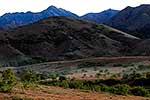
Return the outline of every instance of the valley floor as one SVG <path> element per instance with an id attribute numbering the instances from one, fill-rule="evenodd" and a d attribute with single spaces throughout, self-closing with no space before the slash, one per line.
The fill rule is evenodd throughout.
<path id="1" fill-rule="evenodd" d="M 33 89 L 23 90 L 18 89 L 14 89 L 12 93 L 8 94 L 10 93 L 0 93 L 0 100 L 150 100 L 150 98 L 134 96 L 127 96 L 115 95 L 107 93 L 101 93 L 86 91 L 70 89 L 65 89 L 57 87 L 40 86 L 37 87 Z"/>

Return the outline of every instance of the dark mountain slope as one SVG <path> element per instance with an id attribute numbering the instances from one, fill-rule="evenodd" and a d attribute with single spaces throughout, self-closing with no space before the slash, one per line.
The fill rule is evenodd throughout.
<path id="1" fill-rule="evenodd" d="M 146 56 L 150 55 L 150 39 L 147 39 L 143 41 L 138 44 L 137 44 L 133 50 L 133 54 L 136 55 L 141 55 Z"/>
<path id="2" fill-rule="evenodd" d="M 5 46 L 9 45 L 10 46 L 6 48 L 14 48 L 17 52 L 13 54 L 17 54 L 20 56 L 24 56 L 24 55 L 29 58 L 37 58 L 49 60 L 66 60 L 90 57 L 99 56 L 117 56 L 124 55 L 131 46 L 136 43 L 140 41 L 140 39 L 126 33 L 117 30 L 107 26 L 97 24 L 84 21 L 79 19 L 75 19 L 64 17 L 50 17 L 50 18 L 28 25 L 2 32 L 0 32 L 0 46 Z M 8 49 L 7 51 L 4 50 L 5 53 L 7 58 L 7 53 L 13 51 Z M 0 52 L 1 54 L 1 49 Z M 12 56 L 15 57 L 17 56 Z"/>
<path id="3" fill-rule="evenodd" d="M 132 8 L 134 7 L 128 7 L 121 11 L 113 17 L 107 22 L 107 25 L 109 25 L 113 27 L 124 31 L 130 33 L 135 36 L 140 37 L 145 39 L 146 38 L 150 38 L 150 33 L 149 35 L 150 29 L 150 6 L 148 3 L 147 5 L 143 5 L 136 7 Z"/>
<path id="4" fill-rule="evenodd" d="M 28 13 L 10 13 L 4 14 L 4 15 L 0 17 L 0 30 L 6 30 L 11 28 L 15 28 L 16 27 L 21 26 L 35 22 L 40 20 L 41 19 L 47 18 L 51 16 L 66 16 L 70 17 L 77 18 L 78 16 L 70 12 L 60 8 L 56 8 L 55 6 L 50 6 L 50 7 L 43 11 L 38 13 L 26 12 Z"/>
<path id="5" fill-rule="evenodd" d="M 84 19 L 95 22 L 100 23 L 105 23 L 106 22 L 120 11 L 117 10 L 109 9 L 102 12 L 98 13 L 89 13 L 80 17 L 83 19 Z"/>

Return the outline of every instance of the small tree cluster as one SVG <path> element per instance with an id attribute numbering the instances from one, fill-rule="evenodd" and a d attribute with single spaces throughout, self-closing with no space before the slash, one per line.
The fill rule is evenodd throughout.
<path id="1" fill-rule="evenodd" d="M 7 69 L 9 70 L 4 70 L 2 73 L 2 75 L 0 79 L 0 91 L 5 92 L 10 92 L 15 85 L 16 83 L 16 78 L 13 70 L 11 69 Z"/>

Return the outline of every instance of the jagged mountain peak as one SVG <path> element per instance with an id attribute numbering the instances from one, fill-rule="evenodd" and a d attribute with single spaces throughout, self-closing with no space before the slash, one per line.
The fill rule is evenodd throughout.
<path id="1" fill-rule="evenodd" d="M 33 23 L 42 19 L 47 18 L 51 16 L 65 16 L 69 17 L 78 18 L 78 15 L 75 14 L 61 8 L 58 8 L 52 5 L 53 6 L 49 6 L 47 9 L 40 12 L 34 13 L 30 11 L 26 12 L 21 12 L 11 13 L 7 13 L 0 17 L 0 30 L 7 30 L 13 28 L 17 28 L 15 27 L 26 25 L 32 23 Z"/>

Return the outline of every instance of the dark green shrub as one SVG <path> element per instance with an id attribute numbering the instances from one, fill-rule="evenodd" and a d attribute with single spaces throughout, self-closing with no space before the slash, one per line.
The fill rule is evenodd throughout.
<path id="1" fill-rule="evenodd" d="M 124 73 L 122 78 L 124 79 L 128 79 L 129 78 L 129 74 L 125 73 Z"/>
<path id="2" fill-rule="evenodd" d="M 76 81 L 70 81 L 69 83 L 69 87 L 72 88 L 77 89 L 75 88 L 82 89 L 83 87 L 83 82 L 75 80 Z"/>
<path id="3" fill-rule="evenodd" d="M 103 73 L 105 71 L 101 70 L 100 69 L 99 73 Z"/>
<path id="4" fill-rule="evenodd" d="M 48 79 L 49 78 L 49 74 L 45 72 L 44 73 L 38 74 L 37 74 L 40 78 L 42 80 Z"/>
<path id="5" fill-rule="evenodd" d="M 40 80 L 40 75 L 39 75 L 35 73 L 31 70 L 30 69 L 26 69 L 25 73 L 21 73 L 23 74 L 19 76 L 22 76 L 20 77 L 22 82 L 30 83 L 34 83 Z"/>
<path id="6" fill-rule="evenodd" d="M 103 74 L 100 73 L 96 73 L 95 77 L 98 78 Z"/>
<path id="7" fill-rule="evenodd" d="M 69 88 L 69 83 L 68 82 L 64 80 L 65 81 L 60 82 L 59 85 L 60 87 Z"/>
<path id="8" fill-rule="evenodd" d="M 118 64 L 120 63 L 116 64 L 113 64 L 113 67 L 122 67 L 124 65 L 122 64 Z"/>
<path id="9" fill-rule="evenodd" d="M 104 84 L 99 84 L 99 89 L 100 91 L 109 92 L 110 91 L 110 87 Z"/>
<path id="10" fill-rule="evenodd" d="M 60 86 L 66 88 L 79 89 L 88 90 L 95 91 L 99 92 L 100 91 L 112 93 L 120 95 L 128 95 L 128 94 L 140 96 L 149 96 L 150 92 L 150 90 L 146 89 L 143 87 L 134 87 L 134 84 L 132 89 L 127 83 L 131 83 L 133 84 L 133 82 L 128 80 L 123 81 L 121 80 L 110 79 L 108 80 L 99 80 L 91 81 L 83 80 L 85 81 L 81 80 L 63 80 L 61 81 L 55 80 L 47 82 L 47 81 L 42 83 L 42 84 L 56 86 Z M 131 84 L 129 85 L 133 86 Z"/>
<path id="11" fill-rule="evenodd" d="M 109 91 L 115 94 L 122 95 L 127 95 L 129 93 L 129 89 L 130 87 L 128 85 L 124 84 L 117 84 L 119 85 L 112 86 L 111 90 Z"/>
<path id="12" fill-rule="evenodd" d="M 146 89 L 143 87 L 135 87 L 130 90 L 131 94 L 138 96 L 142 96 L 149 97 L 150 95 L 150 91 L 149 93 L 148 89 Z"/>
<path id="13" fill-rule="evenodd" d="M 123 84 L 124 83 L 120 80 L 114 79 L 109 79 L 105 80 L 97 80 L 93 83 L 98 84 L 104 84 L 108 86 L 111 86 L 119 84 Z"/>
<path id="14" fill-rule="evenodd" d="M 20 77 L 21 83 L 22 81 L 23 85 L 24 88 L 28 88 L 34 86 L 36 82 L 37 83 L 41 78 L 41 75 L 39 74 L 34 73 L 32 70 L 28 69 L 26 69 L 24 73 L 21 73 Z"/>
<path id="15" fill-rule="evenodd" d="M 144 75 L 141 73 L 133 73 L 135 74 L 131 74 L 130 77 L 132 80 L 135 79 L 133 80 L 137 79 L 144 78 Z"/>
<path id="16" fill-rule="evenodd" d="M 115 75 L 114 73 L 111 77 L 111 79 L 116 79 L 117 77 L 116 73 Z"/>
<path id="17" fill-rule="evenodd" d="M 150 79 L 150 72 L 147 72 L 146 74 L 146 78 Z"/>
<path id="18" fill-rule="evenodd" d="M 89 62 L 85 62 L 78 65 L 79 70 L 81 68 L 87 68 L 95 66 L 95 63 Z"/>
<path id="19" fill-rule="evenodd" d="M 134 86 L 140 86 L 149 87 L 150 85 L 150 79 L 146 78 L 141 78 L 137 79 L 131 80 L 130 81 L 129 85 Z"/>
<path id="20" fill-rule="evenodd" d="M 53 72 L 54 73 L 49 73 L 49 78 L 54 79 L 52 80 L 56 80 L 59 76 L 58 74 Z"/>
<path id="21" fill-rule="evenodd" d="M 138 68 L 140 70 L 144 70 L 150 68 L 150 67 L 149 63 L 148 65 L 139 65 Z"/>
<path id="22" fill-rule="evenodd" d="M 13 70 L 11 69 L 7 69 L 9 70 L 5 70 L 2 72 L 2 76 L 0 80 L 0 91 L 5 92 L 10 92 L 15 85 L 16 83 L 16 78 Z"/>
<path id="23" fill-rule="evenodd" d="M 64 76 L 59 76 L 59 81 L 63 81 L 68 79 Z"/>

